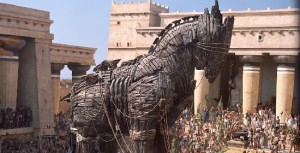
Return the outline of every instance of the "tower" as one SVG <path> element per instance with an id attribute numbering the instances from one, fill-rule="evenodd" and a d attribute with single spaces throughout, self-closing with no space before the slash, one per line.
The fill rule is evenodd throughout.
<path id="1" fill-rule="evenodd" d="M 122 59 L 122 61 L 132 59 L 138 55 L 144 54 L 147 49 L 141 45 L 144 43 L 139 41 L 137 37 L 137 32 L 139 28 L 156 27 L 160 27 L 160 18 L 159 13 L 169 13 L 169 8 L 165 6 L 158 4 L 152 2 L 152 0 L 147 0 L 147 2 L 140 2 L 142 1 L 125 3 L 123 2 L 118 4 L 112 1 L 111 7 L 110 20 L 110 26 L 108 48 L 108 59 Z M 153 39 L 149 40 L 153 42 Z"/>

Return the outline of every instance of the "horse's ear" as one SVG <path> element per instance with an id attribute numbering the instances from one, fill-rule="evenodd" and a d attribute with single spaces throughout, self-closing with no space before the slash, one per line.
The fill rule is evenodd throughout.
<path id="1" fill-rule="evenodd" d="M 218 19 L 219 23 L 217 24 L 221 25 L 222 23 L 223 14 L 222 16 L 220 9 L 219 11 L 219 7 L 218 0 L 215 0 L 215 4 L 213 7 L 212 5 L 211 14 L 214 18 Z"/>

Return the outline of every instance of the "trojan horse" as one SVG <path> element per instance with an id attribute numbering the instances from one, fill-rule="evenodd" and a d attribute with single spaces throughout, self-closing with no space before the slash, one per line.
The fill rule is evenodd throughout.
<path id="1" fill-rule="evenodd" d="M 193 78 L 195 68 L 205 70 L 205 76 L 211 84 L 220 72 L 229 51 L 234 20 L 233 16 L 227 17 L 223 22 L 217 0 L 215 6 L 212 7 L 211 14 L 206 8 L 203 14 L 196 16 L 191 16 L 182 18 L 171 23 L 160 33 L 149 50 L 148 54 L 143 55 L 129 61 L 123 62 L 120 67 L 116 67 L 119 60 L 111 61 L 104 61 L 94 69 L 95 73 L 83 77 L 82 81 L 74 84 L 69 98 L 72 104 L 72 111 L 73 129 L 76 129 L 77 152 L 116 152 L 113 148 L 117 148 L 121 152 L 149 153 L 158 152 L 167 152 L 168 148 L 163 145 L 168 144 L 168 140 L 164 139 L 168 132 L 168 130 L 174 123 L 182 111 L 187 105 L 191 105 L 193 101 L 193 95 L 196 84 Z"/>

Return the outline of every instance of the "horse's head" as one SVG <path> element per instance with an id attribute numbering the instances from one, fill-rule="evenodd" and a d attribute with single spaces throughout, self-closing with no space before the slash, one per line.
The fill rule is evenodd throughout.
<path id="1" fill-rule="evenodd" d="M 230 46 L 232 32 L 234 20 L 233 16 L 226 17 L 224 23 L 223 23 L 222 19 L 222 15 L 219 10 L 218 1 L 216 0 L 216 4 L 212 8 L 210 15 L 208 9 L 205 9 L 204 14 L 201 14 L 198 19 L 197 40 L 194 44 L 195 48 L 194 49 L 195 57 L 197 62 L 195 64 L 197 69 L 204 69 L 206 78 L 207 78 L 211 84 L 216 78 L 221 70 L 222 67 L 226 59 Z"/>

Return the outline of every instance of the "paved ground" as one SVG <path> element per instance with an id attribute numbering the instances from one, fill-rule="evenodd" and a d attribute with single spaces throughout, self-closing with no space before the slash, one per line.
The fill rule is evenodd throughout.
<path id="1" fill-rule="evenodd" d="M 249 149 L 247 150 L 243 148 L 243 145 L 244 143 L 240 141 L 234 140 L 230 140 L 229 142 L 228 140 L 229 150 L 225 153 L 244 153 L 242 152 L 246 150 L 246 152 L 253 153 L 271 153 L 271 150 L 269 149 L 257 149 L 259 150 Z M 288 143 L 285 150 L 280 150 L 279 153 L 289 153 L 290 147 L 290 146 Z M 296 151 L 295 153 L 300 153 L 300 151 Z"/>
<path id="2" fill-rule="evenodd" d="M 242 148 L 230 147 L 229 146 L 229 150 L 225 153 L 244 153 L 242 152 L 246 150 Z M 258 149 L 257 152 L 254 150 L 250 149 L 246 151 L 248 152 L 246 153 L 270 153 L 272 152 L 268 149 Z M 279 151 L 279 153 L 289 153 L 289 149 L 287 149 L 283 151 Z M 300 151 L 296 151 L 295 153 L 300 153 Z M 291 152 L 293 153 L 293 151 Z"/>

